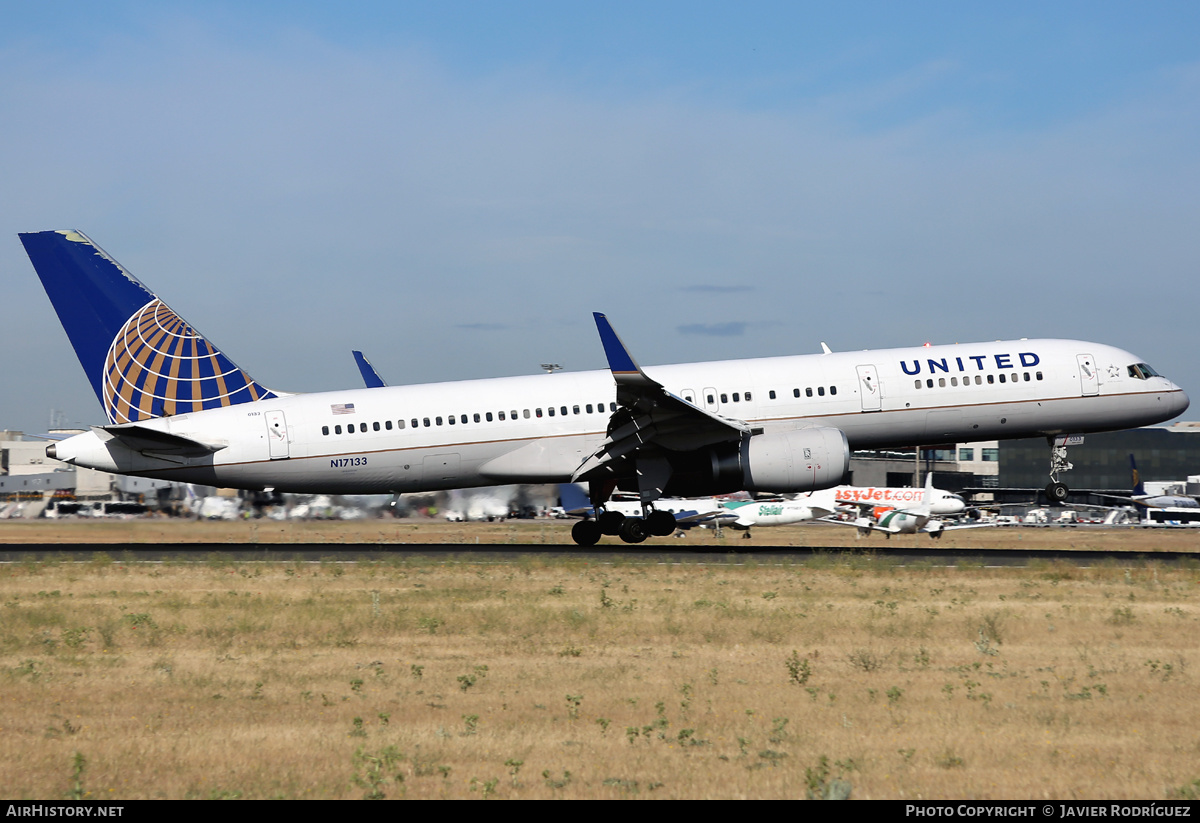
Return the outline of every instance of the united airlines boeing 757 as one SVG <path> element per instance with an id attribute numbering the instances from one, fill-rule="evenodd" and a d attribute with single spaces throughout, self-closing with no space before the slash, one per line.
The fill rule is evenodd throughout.
<path id="1" fill-rule="evenodd" d="M 295 394 L 269 390 L 248 375 L 91 240 L 77 231 L 47 231 L 20 236 L 107 416 L 108 423 L 47 447 L 49 457 L 110 472 L 234 488 L 316 493 L 398 493 L 513 483 L 587 482 L 593 505 L 601 509 L 616 488 L 638 492 L 644 517 L 602 516 L 577 523 L 572 536 L 580 545 L 593 545 L 605 533 L 633 542 L 673 531 L 674 517 L 653 504 L 663 496 L 692 497 L 737 491 L 802 492 L 837 485 L 848 469 L 850 449 L 1113 431 L 1167 420 L 1189 407 L 1186 393 L 1131 353 L 1093 342 L 1043 339 L 640 367 L 602 313 L 594 316 L 610 370 Z M 1065 449 L 1055 449 L 1051 465 L 1052 488 L 1065 466 Z"/>

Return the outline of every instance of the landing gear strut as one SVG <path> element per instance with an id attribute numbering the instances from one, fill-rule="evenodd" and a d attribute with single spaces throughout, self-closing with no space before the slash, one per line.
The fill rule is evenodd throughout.
<path id="1" fill-rule="evenodd" d="M 1045 492 L 1050 505 L 1061 505 L 1066 501 L 1069 494 L 1068 486 L 1058 480 L 1058 474 L 1072 469 L 1073 465 L 1067 459 L 1067 446 L 1072 445 L 1078 445 L 1083 443 L 1084 437 L 1080 435 L 1061 435 L 1047 439 L 1051 449 L 1050 483 L 1045 487 Z"/>

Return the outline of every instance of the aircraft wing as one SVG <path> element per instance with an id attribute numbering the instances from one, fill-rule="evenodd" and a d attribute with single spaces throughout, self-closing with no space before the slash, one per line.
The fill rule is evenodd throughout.
<path id="1" fill-rule="evenodd" d="M 693 511 L 682 511 L 674 513 L 677 527 L 685 529 L 705 523 L 716 521 L 727 523 L 728 521 L 724 516 L 722 512 L 715 510 L 705 512 Z"/>
<path id="2" fill-rule="evenodd" d="M 745 434 L 751 434 L 755 431 L 743 421 L 725 417 L 705 410 L 668 391 L 645 373 L 632 357 L 603 313 L 593 313 L 617 391 L 618 410 L 610 418 L 607 437 L 599 449 L 582 463 L 573 476 L 572 481 L 599 479 L 620 460 L 637 452 L 655 448 L 688 451 L 723 442 L 737 441 Z"/>
<path id="3" fill-rule="evenodd" d="M 936 527 L 930 528 L 929 524 L 920 531 L 931 533 L 939 533 L 949 531 L 965 529 L 986 528 L 994 527 L 998 524 L 991 522 L 959 523 L 949 524 L 942 521 L 940 528 Z"/>

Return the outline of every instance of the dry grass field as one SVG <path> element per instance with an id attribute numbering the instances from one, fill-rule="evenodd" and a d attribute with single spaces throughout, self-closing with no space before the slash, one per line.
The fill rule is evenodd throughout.
<path id="1" fill-rule="evenodd" d="M 1020 569 L 897 567 L 870 555 L 833 553 L 798 564 L 741 557 L 727 563 L 521 559 L 509 562 L 403 557 L 381 562 L 142 563 L 114 554 L 86 562 L 24 562 L 0 566 L 0 787 L 7 798 L 664 798 L 793 798 L 849 791 L 854 798 L 1109 799 L 1195 797 L 1200 788 L 1200 732 L 1192 721 L 1200 662 L 1195 635 L 1200 612 L 1200 567 L 1107 565 L 1092 569 L 1046 564 Z M 1188 536 L 1138 531 L 1179 550 Z M 759 531 L 756 540 L 794 530 Z"/>

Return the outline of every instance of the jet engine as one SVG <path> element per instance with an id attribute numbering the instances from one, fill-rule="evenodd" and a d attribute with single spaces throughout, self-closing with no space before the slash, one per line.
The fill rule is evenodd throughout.
<path id="1" fill-rule="evenodd" d="M 783 432 L 747 436 L 738 443 L 725 444 L 684 455 L 674 455 L 672 461 L 674 471 L 666 493 L 682 496 L 699 496 L 744 490 L 782 493 L 810 491 L 834 486 L 841 481 L 849 467 L 849 449 L 845 434 L 839 429 L 828 427 L 815 427 Z"/>

